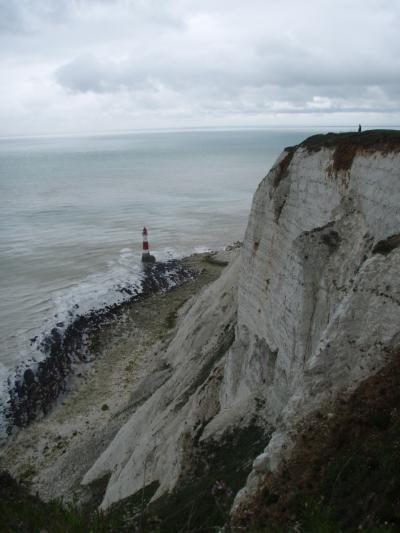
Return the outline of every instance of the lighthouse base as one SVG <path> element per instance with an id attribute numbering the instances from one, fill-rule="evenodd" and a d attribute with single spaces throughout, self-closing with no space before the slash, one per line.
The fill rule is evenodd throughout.
<path id="1" fill-rule="evenodd" d="M 142 256 L 142 262 L 145 263 L 154 263 L 156 262 L 156 258 L 152 255 L 149 253 L 143 253 Z"/>

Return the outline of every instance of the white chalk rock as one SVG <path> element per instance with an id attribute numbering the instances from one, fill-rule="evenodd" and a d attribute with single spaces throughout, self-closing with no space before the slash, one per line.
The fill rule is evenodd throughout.
<path id="1" fill-rule="evenodd" d="M 174 488 L 179 478 L 190 465 L 193 439 L 199 439 L 207 422 L 214 417 L 220 408 L 218 395 L 222 372 L 222 364 L 225 353 L 233 340 L 237 306 L 236 301 L 239 264 L 239 250 L 232 263 L 217 281 L 203 291 L 192 305 L 187 305 L 176 334 L 162 358 L 172 369 L 171 377 L 140 407 L 118 433 L 111 444 L 84 477 L 83 483 L 87 484 L 107 474 L 111 475 L 102 504 L 102 508 L 131 495 L 154 481 L 160 484 L 154 498 Z"/>
<path id="2" fill-rule="evenodd" d="M 388 351 L 400 343 L 400 247 L 384 254 L 376 252 L 376 244 L 400 232 L 400 154 L 394 151 L 358 150 L 347 169 L 335 170 L 335 147 L 310 152 L 302 145 L 292 153 L 284 151 L 255 193 L 241 255 L 216 282 L 204 291 L 182 319 L 174 339 L 163 356 L 171 367 L 171 376 L 136 412 L 85 476 L 85 484 L 111 473 L 102 508 L 134 493 L 154 480 L 160 484 L 154 498 L 175 488 L 180 477 L 190 465 L 194 440 L 218 439 L 230 427 L 245 426 L 255 414 L 263 421 L 266 431 L 272 435 L 262 455 L 256 458 L 246 486 L 237 495 L 235 506 L 246 500 L 256 489 L 266 472 L 278 468 L 282 458 L 289 456 L 294 442 L 297 422 L 313 409 L 331 401 L 337 394 L 350 391 L 385 363 Z M 236 322 L 237 311 L 237 322 L 234 343 L 229 347 L 228 333 Z"/>
<path id="3" fill-rule="evenodd" d="M 240 397 L 261 394 L 265 401 L 265 419 L 277 428 L 263 454 L 255 460 L 246 490 L 241 491 L 236 498 L 235 507 L 251 495 L 268 470 L 275 470 L 283 458 L 288 456 L 293 445 L 296 423 L 310 411 L 335 398 L 338 393 L 349 392 L 384 364 L 388 351 L 400 343 L 400 247 L 385 255 L 373 252 L 376 243 L 400 232 L 400 154 L 392 152 L 359 151 L 355 156 L 350 169 L 335 171 L 333 166 L 334 150 L 325 148 L 311 154 L 304 148 L 297 148 L 286 172 L 280 173 L 279 165 L 288 154 L 284 152 L 275 166 L 260 185 L 255 195 L 244 242 L 238 300 L 238 337 L 226 360 L 221 395 L 225 405 Z M 241 344 L 246 346 L 245 350 L 235 348 Z"/>

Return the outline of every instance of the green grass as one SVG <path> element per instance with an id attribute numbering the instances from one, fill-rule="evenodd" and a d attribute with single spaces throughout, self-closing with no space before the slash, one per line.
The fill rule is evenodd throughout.
<path id="1" fill-rule="evenodd" d="M 44 503 L 38 498 L 29 494 L 24 486 L 15 482 L 8 474 L 1 472 L 0 477 L 0 529 L 1 533 L 22 532 L 38 532 L 42 530 L 52 533 L 72 532 L 77 533 L 100 533 L 109 531 L 107 522 L 102 514 L 97 511 L 80 510 L 74 503 L 64 505 L 59 501 Z"/>
<path id="2" fill-rule="evenodd" d="M 355 132 L 337 133 L 320 134 L 312 136 L 303 141 L 299 146 L 305 147 L 310 151 L 315 151 L 319 150 L 323 147 L 336 147 L 346 145 L 350 145 L 367 148 L 371 148 L 375 146 L 384 145 L 396 149 L 400 149 L 400 130 L 383 130 L 369 130 L 359 133 Z"/>
<path id="3" fill-rule="evenodd" d="M 267 476 L 261 489 L 239 518 L 244 526 L 253 526 L 261 531 L 284 524 L 290 526 L 296 523 L 300 524 L 302 532 L 355 532 L 360 530 L 372 533 L 389 533 L 400 530 L 400 353 L 391 354 L 391 362 L 376 374 L 367 379 L 348 397 L 338 398 L 334 405 L 329 406 L 329 417 L 321 410 L 306 418 L 300 427 L 296 445 L 289 460 L 275 473 Z"/>

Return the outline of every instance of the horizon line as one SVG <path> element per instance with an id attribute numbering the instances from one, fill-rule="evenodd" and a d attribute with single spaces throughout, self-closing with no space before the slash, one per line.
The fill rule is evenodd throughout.
<path id="1" fill-rule="evenodd" d="M 44 138 L 55 137 L 63 138 L 64 137 L 96 137 L 116 135 L 128 135 L 150 133 L 174 133 L 185 132 L 208 131 L 225 131 L 248 130 L 252 131 L 261 130 L 295 130 L 312 129 L 324 131 L 330 128 L 336 129 L 345 128 L 352 128 L 357 129 L 359 124 L 353 124 L 299 125 L 232 125 L 210 126 L 191 126 L 169 127 L 147 128 L 107 130 L 101 132 L 97 131 L 52 132 L 48 133 L 38 133 L 16 134 L 12 135 L 6 134 L 0 134 L 0 140 Z M 386 124 L 363 124 L 363 132 L 366 129 L 400 129 L 400 125 Z"/>

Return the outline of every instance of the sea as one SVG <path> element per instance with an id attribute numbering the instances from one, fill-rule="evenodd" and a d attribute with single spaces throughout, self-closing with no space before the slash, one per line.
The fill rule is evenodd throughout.
<path id="1" fill-rule="evenodd" d="M 8 398 L 8 385 L 18 365 L 44 357 L 30 341 L 44 335 L 58 324 L 72 321 L 78 309 L 81 314 L 121 300 L 124 296 L 118 289 L 122 284 L 135 282 L 141 275 L 142 228 L 147 226 L 150 249 L 159 261 L 181 257 L 196 252 L 220 249 L 243 238 L 252 198 L 258 184 L 268 171 L 284 147 L 296 144 L 317 131 L 305 129 L 161 131 L 102 135 L 7 138 L 0 138 L 0 402 L 4 408 Z"/>

